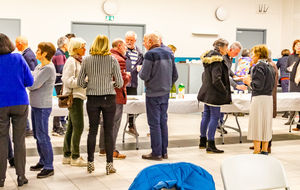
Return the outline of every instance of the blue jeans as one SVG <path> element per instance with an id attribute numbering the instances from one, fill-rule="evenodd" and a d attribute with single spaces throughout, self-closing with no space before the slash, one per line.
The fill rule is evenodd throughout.
<path id="1" fill-rule="evenodd" d="M 53 152 L 52 147 L 48 133 L 48 127 L 49 117 L 52 110 L 52 108 L 38 108 L 32 107 L 31 115 L 32 121 L 33 135 L 36 140 L 37 145 L 37 149 L 40 157 L 39 163 L 43 165 L 44 165 L 44 169 L 53 169 Z"/>
<path id="2" fill-rule="evenodd" d="M 208 106 L 210 105 L 205 104 L 204 107 L 204 112 L 202 118 L 200 129 L 200 133 L 201 133 L 200 137 L 207 137 L 208 140 L 214 140 L 214 138 L 217 126 L 218 126 L 218 122 L 220 118 L 220 107 Z"/>
<path id="3" fill-rule="evenodd" d="M 224 121 L 224 117 L 225 113 L 223 112 L 221 112 L 220 115 L 220 125 L 222 125 Z"/>
<path id="4" fill-rule="evenodd" d="M 167 153 L 168 141 L 168 133 L 167 120 L 168 116 L 167 113 L 169 97 L 169 93 L 165 95 L 157 97 L 147 97 L 146 95 L 146 104 L 147 118 L 148 124 L 150 127 L 151 147 L 153 156 L 162 156 L 162 155 Z"/>
<path id="5" fill-rule="evenodd" d="M 289 90 L 289 80 L 288 79 L 286 80 L 281 80 L 282 92 L 288 92 Z"/>

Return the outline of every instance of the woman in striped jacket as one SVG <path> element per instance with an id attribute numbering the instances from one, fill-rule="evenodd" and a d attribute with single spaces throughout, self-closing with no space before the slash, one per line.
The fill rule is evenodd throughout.
<path id="1" fill-rule="evenodd" d="M 90 174 L 94 169 L 94 155 L 97 135 L 101 111 L 102 111 L 104 127 L 105 141 L 106 159 L 107 163 L 106 168 L 106 174 L 117 172 L 113 165 L 113 153 L 114 149 L 113 130 L 113 124 L 116 108 L 116 93 L 114 88 L 122 88 L 123 84 L 123 81 L 118 61 L 112 55 L 111 57 L 109 42 L 108 38 L 104 35 L 98 35 L 92 45 L 90 52 L 91 56 L 87 56 L 83 61 L 83 64 L 78 79 L 78 86 L 88 89 L 86 90 L 87 100 L 87 111 L 89 119 L 89 131 L 87 143 L 88 155 L 88 164 L 87 169 Z M 116 81 L 112 81 L 114 77 Z"/>

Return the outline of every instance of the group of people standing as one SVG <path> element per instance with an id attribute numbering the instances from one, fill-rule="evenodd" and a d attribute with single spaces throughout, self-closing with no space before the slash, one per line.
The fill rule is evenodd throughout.
<path id="1" fill-rule="evenodd" d="M 94 160 L 94 155 L 99 124 L 102 123 L 102 127 L 100 141 L 100 153 L 106 154 L 106 175 L 117 172 L 113 165 L 113 157 L 120 158 L 127 157 L 118 152 L 115 147 L 116 140 L 122 117 L 123 107 L 127 100 L 127 94 L 137 95 L 138 75 L 145 81 L 146 94 L 147 117 L 150 128 L 152 152 L 148 155 L 143 155 L 142 158 L 158 160 L 163 158 L 167 159 L 168 134 L 167 123 L 167 113 L 169 94 L 172 85 L 177 80 L 178 75 L 171 49 L 162 44 L 161 38 L 157 32 L 149 32 L 145 34 L 143 44 L 148 51 L 144 57 L 139 48 L 134 45 L 138 37 L 134 31 L 128 31 L 125 36 L 125 41 L 119 38 L 113 40 L 111 50 L 109 39 L 104 35 L 97 35 L 90 48 L 90 55 L 84 57 L 86 50 L 86 43 L 82 38 L 78 38 L 73 35 L 59 38 L 57 42 L 58 48 L 49 42 L 41 42 L 38 46 L 35 57 L 40 63 L 31 71 L 29 65 L 21 55 L 13 52 L 16 48 L 5 34 L 0 34 L 0 71 L 6 75 L 1 79 L 4 85 L 1 91 L 0 121 L 0 142 L 4 145 L 0 147 L 1 152 L 8 152 L 10 123 L 12 125 L 13 131 L 12 135 L 14 144 L 15 156 L 15 165 L 18 178 L 18 186 L 28 183 L 25 174 L 25 148 L 26 122 L 30 105 L 33 134 L 37 144 L 37 148 L 40 158 L 36 165 L 30 167 L 30 171 L 40 171 L 36 178 L 44 178 L 54 175 L 53 158 L 53 152 L 48 130 L 48 123 L 52 108 L 52 94 L 54 86 L 57 94 L 67 95 L 73 94 L 73 104 L 69 109 L 68 121 L 65 128 L 64 117 L 53 117 L 53 132 L 59 136 L 64 136 L 63 153 L 62 163 L 74 166 L 86 166 L 89 173 L 95 171 Z M 89 130 L 87 142 L 87 150 L 88 154 L 87 161 L 80 156 L 80 141 L 84 126 L 83 102 L 87 98 L 86 104 L 89 121 Z M 4 186 L 8 154 L 0 154 L 0 187 Z M 138 135 L 131 121 L 129 131 L 134 135 Z M 26 89 L 29 91 L 29 100 Z"/>
<path id="2" fill-rule="evenodd" d="M 231 63 L 230 61 L 233 57 L 228 58 L 230 50 L 228 48 L 229 44 L 227 40 L 220 38 L 213 43 L 214 49 L 205 53 L 201 57 L 204 68 L 203 79 L 203 83 L 198 94 L 198 100 L 204 103 L 204 111 L 202 118 L 200 129 L 200 140 L 199 149 L 206 149 L 206 153 L 223 153 L 224 151 L 218 149 L 215 145 L 214 137 L 217 128 L 222 122 L 222 115 L 220 111 L 221 105 L 229 104 L 232 102 L 231 93 L 232 80 L 236 76 L 231 74 Z M 272 138 L 273 99 L 272 94 L 277 83 L 275 83 L 275 73 L 278 71 L 274 69 L 270 60 L 268 60 L 269 56 L 269 51 L 267 45 L 256 45 L 251 50 L 253 67 L 250 69 L 250 73 L 244 74 L 243 82 L 239 88 L 248 86 L 252 92 L 252 96 L 248 129 L 248 139 L 254 141 L 254 153 L 268 154 L 268 143 Z M 238 42 L 239 46 L 236 56 L 242 48 Z"/>

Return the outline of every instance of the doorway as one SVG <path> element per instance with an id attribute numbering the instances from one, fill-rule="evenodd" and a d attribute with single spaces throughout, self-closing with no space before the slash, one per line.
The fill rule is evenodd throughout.
<path id="1" fill-rule="evenodd" d="M 236 36 L 236 40 L 239 41 L 242 45 L 243 49 L 251 49 L 253 46 L 261 44 L 266 44 L 266 36 L 267 30 L 265 29 L 253 29 L 237 28 Z M 234 64 L 235 62 L 235 70 L 237 67 L 238 60 L 241 56 L 241 51 L 238 56 L 236 58 Z"/>
<path id="2" fill-rule="evenodd" d="M 86 42 L 86 48 L 87 50 L 86 55 L 89 55 L 89 51 L 92 44 L 92 43 L 96 37 L 100 34 L 104 35 L 108 37 L 110 44 L 110 48 L 112 41 L 116 38 L 121 38 L 125 41 L 125 35 L 127 31 L 132 31 L 136 32 L 137 36 L 136 46 L 140 48 L 144 54 L 145 50 L 143 46 L 143 37 L 145 33 L 146 29 L 146 25 L 138 24 L 118 24 L 96 23 L 74 22 L 72 22 L 72 26 L 71 31 L 77 36 L 75 37 L 79 37 L 83 38 Z M 139 83 L 137 90 L 138 95 L 141 95 L 144 91 L 144 81 L 142 81 L 138 76 L 138 85 Z"/>

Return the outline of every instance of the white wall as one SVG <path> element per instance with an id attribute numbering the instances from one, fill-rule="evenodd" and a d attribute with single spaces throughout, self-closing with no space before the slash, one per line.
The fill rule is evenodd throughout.
<path id="1" fill-rule="evenodd" d="M 226 38 L 229 42 L 233 42 L 236 38 L 236 28 L 244 28 L 267 29 L 267 45 L 270 46 L 273 52 L 273 57 L 279 57 L 282 48 L 286 48 L 286 44 L 292 44 L 293 39 L 283 40 L 284 35 L 282 25 L 287 30 L 291 30 L 293 26 L 286 26 L 285 19 L 290 19 L 291 15 L 285 13 L 290 7 L 283 6 L 283 0 L 208 0 L 118 0 L 119 6 L 119 10 L 115 17 L 114 23 L 129 23 L 146 24 L 147 31 L 152 30 L 158 30 L 164 35 L 164 44 L 174 44 L 177 48 L 176 57 L 199 57 L 203 52 L 212 48 L 212 43 L 218 36 L 209 36 L 193 35 L 191 31 L 218 31 L 220 37 Z M 21 19 L 21 34 L 26 36 L 34 52 L 39 42 L 44 41 L 50 41 L 56 45 L 56 40 L 67 33 L 71 32 L 71 21 L 96 22 L 112 22 L 110 21 L 105 21 L 105 14 L 102 8 L 103 0 L 25 0 L 12 0 L 2 2 L 2 8 L 0 14 L 0 18 L 14 18 Z M 228 19 L 222 22 L 217 20 L 215 16 L 215 9 L 221 5 L 226 7 L 229 12 Z M 258 6 L 259 3 L 266 3 L 269 7 L 267 14 L 257 14 Z M 293 36 L 297 36 L 297 31 L 293 31 Z"/>

